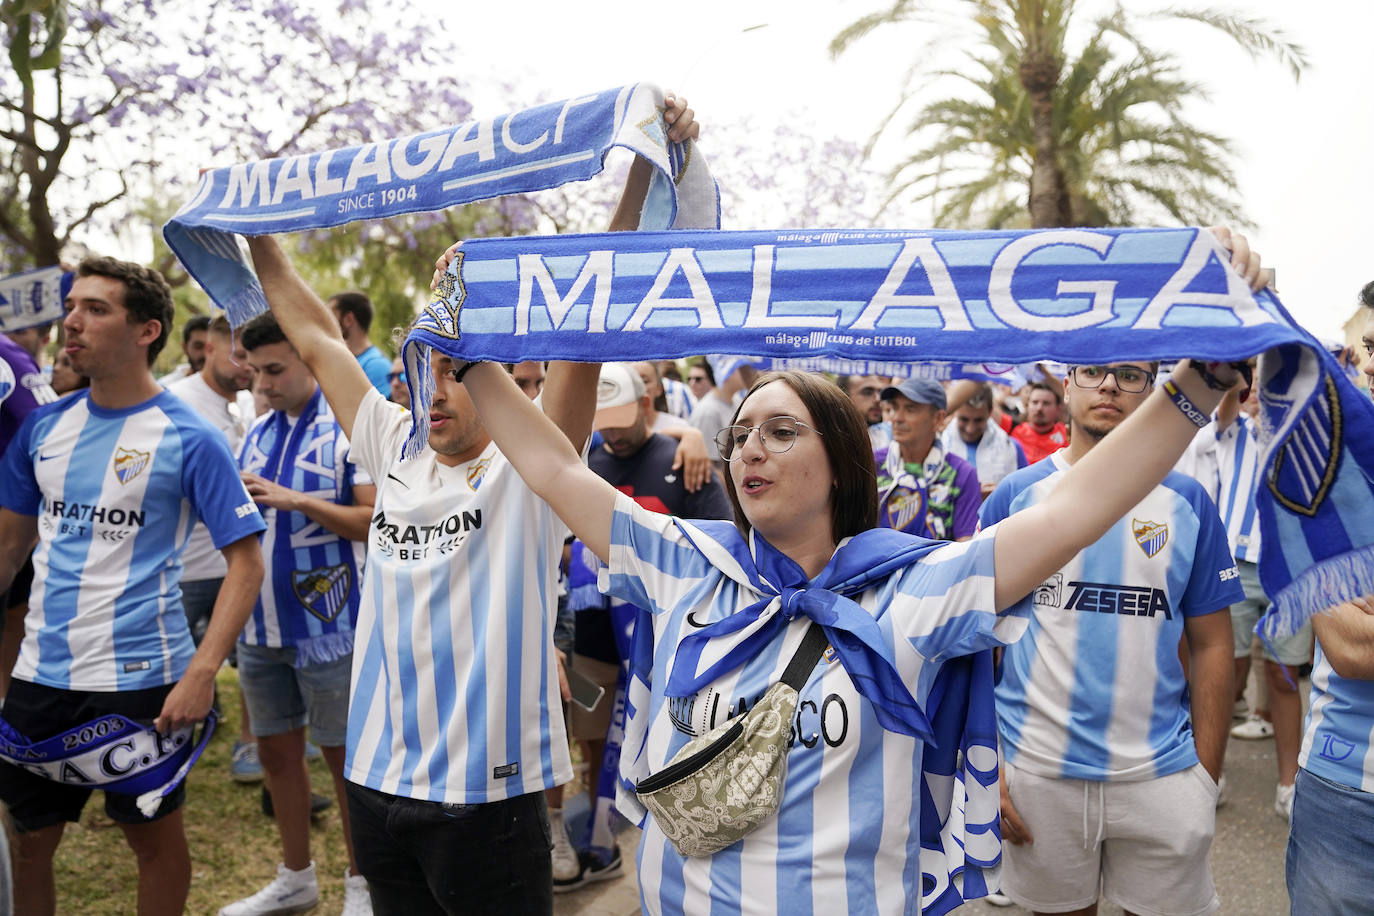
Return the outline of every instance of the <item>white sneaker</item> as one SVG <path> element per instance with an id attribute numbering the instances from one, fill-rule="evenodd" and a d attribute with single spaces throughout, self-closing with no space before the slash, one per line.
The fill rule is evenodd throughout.
<path id="1" fill-rule="evenodd" d="M 549 814 L 553 840 L 552 855 L 552 873 L 555 881 L 570 881 L 578 878 L 581 868 L 577 853 L 571 843 L 565 824 L 563 810 L 550 808 Z"/>
<path id="2" fill-rule="evenodd" d="M 1295 792 L 1295 784 L 1286 785 L 1277 784 L 1274 805 L 1276 813 L 1287 821 L 1291 823 L 1292 812 Z"/>
<path id="3" fill-rule="evenodd" d="M 1271 723 L 1257 714 L 1251 713 L 1245 721 L 1233 727 L 1229 732 L 1232 737 L 1245 740 L 1258 740 L 1272 738 L 1274 731 Z"/>
<path id="4" fill-rule="evenodd" d="M 306 869 L 295 871 L 288 869 L 282 864 L 278 865 L 276 878 L 267 886 L 255 894 L 225 906 L 219 912 L 219 916 L 285 916 L 307 912 L 318 904 L 318 887 L 313 860 Z"/>
<path id="5" fill-rule="evenodd" d="M 998 892 L 991 892 L 984 899 L 987 903 L 995 907 L 1003 908 L 1013 906 L 1013 900 Z"/>
<path id="6" fill-rule="evenodd" d="M 1243 697 L 1234 702 L 1233 707 L 1233 713 L 1232 718 L 1235 720 L 1242 720 L 1246 719 L 1249 713 L 1248 701 Z"/>
<path id="7" fill-rule="evenodd" d="M 347 868 L 344 876 L 345 894 L 342 916 L 372 916 L 373 912 L 367 880 L 361 875 L 354 875 Z"/>

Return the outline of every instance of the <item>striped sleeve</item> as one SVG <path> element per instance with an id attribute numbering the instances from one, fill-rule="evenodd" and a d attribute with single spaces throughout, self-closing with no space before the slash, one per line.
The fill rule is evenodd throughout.
<path id="1" fill-rule="evenodd" d="M 599 571 L 598 586 L 604 594 L 658 614 L 673 609 L 686 593 L 715 571 L 704 557 L 686 541 L 671 517 L 642 508 L 624 493 L 617 495 L 612 523 L 609 565 Z"/>

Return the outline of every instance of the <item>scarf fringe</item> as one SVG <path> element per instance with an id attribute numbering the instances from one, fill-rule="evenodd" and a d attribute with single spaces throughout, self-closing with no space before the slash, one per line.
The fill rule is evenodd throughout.
<path id="1" fill-rule="evenodd" d="M 1374 593 L 1374 545 L 1366 545 L 1342 554 L 1319 561 L 1296 577 L 1274 596 L 1272 606 L 1256 627 L 1262 639 L 1271 639 L 1294 634 L 1315 614 L 1356 597 Z"/>
<path id="2" fill-rule="evenodd" d="M 297 654 L 296 667 L 303 668 L 330 663 L 349 656 L 353 652 L 354 632 L 350 630 L 330 633 L 296 643 Z"/>
<path id="3" fill-rule="evenodd" d="M 232 327 L 237 328 L 253 318 L 267 312 L 269 307 L 264 291 L 258 283 L 254 282 L 242 287 L 226 298 L 223 304 L 227 317 Z"/>

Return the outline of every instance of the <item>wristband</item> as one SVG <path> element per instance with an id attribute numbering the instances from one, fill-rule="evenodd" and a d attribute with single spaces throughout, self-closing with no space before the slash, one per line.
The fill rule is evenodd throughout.
<path id="1" fill-rule="evenodd" d="M 1210 417 L 1199 409 L 1179 388 L 1173 380 L 1169 379 L 1163 384 L 1163 390 L 1176 407 L 1193 423 L 1199 428 L 1207 426 L 1210 421 Z"/>
<path id="2" fill-rule="evenodd" d="M 459 369 L 454 374 L 454 382 L 462 383 L 464 377 L 470 369 L 482 361 L 468 361 Z"/>

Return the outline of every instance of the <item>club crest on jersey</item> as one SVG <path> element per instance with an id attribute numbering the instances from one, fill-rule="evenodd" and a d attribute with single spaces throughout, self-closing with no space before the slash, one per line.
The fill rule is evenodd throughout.
<path id="1" fill-rule="evenodd" d="M 293 571 L 292 584 L 296 595 L 308 611 L 325 622 L 332 622 L 347 604 L 352 586 L 352 577 L 347 563 L 339 565 L 315 568 L 307 572 Z"/>
<path id="2" fill-rule="evenodd" d="M 1311 408 L 1304 412 L 1275 452 L 1275 457 L 1267 483 L 1269 489 L 1279 503 L 1291 511 L 1313 518 L 1326 497 L 1334 479 L 1342 450 L 1343 421 L 1338 392 L 1334 380 L 1329 376 L 1325 378 L 1325 387 L 1311 400 Z"/>
<path id="3" fill-rule="evenodd" d="M 479 487 L 490 465 L 490 459 L 484 459 L 474 463 L 467 473 L 467 482 L 471 490 L 475 492 Z"/>
<path id="4" fill-rule="evenodd" d="M 139 475 L 147 465 L 152 453 L 129 449 L 117 448 L 113 461 L 113 465 L 116 476 L 121 484 L 126 484 Z"/>
<path id="5" fill-rule="evenodd" d="M 1152 558 L 1164 547 L 1167 542 L 1169 534 L 1167 524 L 1163 524 L 1149 521 L 1142 521 L 1132 518 L 1132 529 L 1136 542 L 1147 556 Z"/>
<path id="6" fill-rule="evenodd" d="M 919 490 L 899 486 L 895 488 L 884 504 L 883 509 L 886 520 L 886 526 L 896 530 L 907 530 L 909 526 L 924 515 L 925 507 L 924 494 Z"/>

